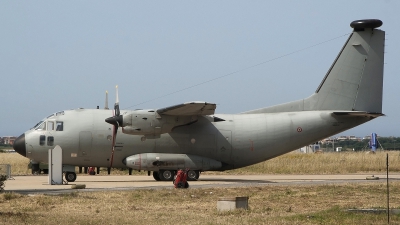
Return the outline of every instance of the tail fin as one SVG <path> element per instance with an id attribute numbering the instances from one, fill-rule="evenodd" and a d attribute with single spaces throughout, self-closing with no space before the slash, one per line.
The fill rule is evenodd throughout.
<path id="1" fill-rule="evenodd" d="M 383 76 L 384 52 L 384 46 L 385 32 L 380 30 L 374 29 L 378 22 L 381 26 L 382 22 L 378 20 L 364 20 L 353 22 L 354 30 L 325 77 L 313 96 L 311 96 L 309 100 L 314 102 L 312 110 L 337 110 L 364 111 L 378 113 L 382 113 L 382 98 Z"/>
<path id="2" fill-rule="evenodd" d="M 385 32 L 376 28 L 382 25 L 381 20 L 359 20 L 351 23 L 351 27 L 355 28 L 314 94 L 305 99 L 266 108 L 251 111 L 246 113 L 286 112 L 295 111 L 329 110 L 348 111 L 362 111 L 374 113 L 382 113 L 382 107 L 383 68 L 384 62 L 384 46 Z"/>

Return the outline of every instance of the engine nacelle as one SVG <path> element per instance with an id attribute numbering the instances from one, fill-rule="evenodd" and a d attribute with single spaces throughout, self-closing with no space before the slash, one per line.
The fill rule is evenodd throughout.
<path id="1" fill-rule="evenodd" d="M 126 166 L 135 170 L 145 170 L 149 171 L 168 170 L 172 170 L 185 169 L 205 171 L 210 170 L 216 170 L 222 167 L 222 163 L 218 161 L 204 157 L 194 155 L 186 154 L 152 153 L 144 153 L 130 156 L 123 160 L 123 162 Z"/>
<path id="2" fill-rule="evenodd" d="M 171 132 L 174 127 L 189 124 L 194 122 L 197 120 L 197 116 L 177 116 L 163 115 L 162 117 L 152 110 L 138 110 L 123 115 L 122 132 L 126 134 L 137 135 L 157 135 L 165 133 Z"/>

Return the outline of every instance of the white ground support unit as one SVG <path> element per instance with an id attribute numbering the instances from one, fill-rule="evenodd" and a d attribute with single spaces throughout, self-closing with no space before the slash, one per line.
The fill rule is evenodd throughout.
<path id="1" fill-rule="evenodd" d="M 49 149 L 48 153 L 49 163 L 48 162 L 49 168 L 49 177 L 48 175 L 49 180 L 48 181 L 50 185 L 62 185 L 63 183 L 63 176 L 62 157 L 62 150 L 60 146 L 56 145 L 54 149 Z"/>
<path id="2" fill-rule="evenodd" d="M 7 179 L 12 179 L 11 174 L 11 165 L 9 164 L 0 164 L 0 174 L 3 174 L 7 176 Z"/>
<path id="3" fill-rule="evenodd" d="M 241 208 L 247 210 L 248 208 L 248 196 L 244 196 L 246 197 L 220 197 L 217 202 L 217 207 L 218 211 L 229 211 Z"/>

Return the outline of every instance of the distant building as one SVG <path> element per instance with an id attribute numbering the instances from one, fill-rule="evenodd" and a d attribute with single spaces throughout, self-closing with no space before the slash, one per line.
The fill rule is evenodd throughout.
<path id="1" fill-rule="evenodd" d="M 344 141 L 349 140 L 348 136 L 341 136 L 336 139 L 339 141 Z"/>
<path id="2" fill-rule="evenodd" d="M 351 136 L 340 136 L 337 138 L 328 138 L 321 141 L 321 142 L 326 143 L 324 142 L 330 143 L 334 141 L 350 141 L 348 140 L 355 141 L 361 141 L 362 139 L 361 137 Z"/>
<path id="3" fill-rule="evenodd" d="M 13 144 L 17 137 L 11 136 L 5 136 L 1 138 L 1 144 L 8 145 L 13 145 Z"/>
<path id="4" fill-rule="evenodd" d="M 310 144 L 312 145 L 305 146 L 299 149 L 299 152 L 304 153 L 314 153 L 320 150 L 320 144 L 318 143 L 314 143 L 316 144 Z"/>

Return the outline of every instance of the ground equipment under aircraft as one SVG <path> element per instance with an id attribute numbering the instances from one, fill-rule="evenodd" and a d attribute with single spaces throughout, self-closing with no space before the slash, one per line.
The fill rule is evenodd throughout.
<path id="1" fill-rule="evenodd" d="M 189 186 L 188 182 L 187 181 L 187 174 L 188 170 L 184 170 L 180 169 L 181 170 L 178 170 L 176 175 L 173 181 L 174 187 L 177 188 L 188 188 Z"/>

